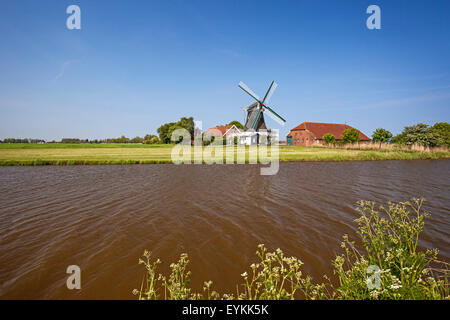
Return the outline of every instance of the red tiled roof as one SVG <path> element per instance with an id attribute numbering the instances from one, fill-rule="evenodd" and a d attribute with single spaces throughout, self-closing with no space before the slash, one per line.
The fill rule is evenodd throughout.
<path id="1" fill-rule="evenodd" d="M 222 136 L 234 125 L 227 125 L 225 126 L 215 126 L 217 127 L 207 129 L 205 132 L 207 132 L 213 129 L 219 130 L 221 132 Z"/>
<path id="2" fill-rule="evenodd" d="M 351 126 L 344 124 L 322 123 L 308 122 L 304 122 L 291 130 L 307 130 L 313 133 L 317 139 L 322 139 L 323 135 L 327 133 L 333 134 L 337 140 L 342 139 L 342 132 L 347 129 L 352 128 Z M 358 130 L 359 132 L 359 137 L 361 141 L 370 140 L 365 134 Z"/>

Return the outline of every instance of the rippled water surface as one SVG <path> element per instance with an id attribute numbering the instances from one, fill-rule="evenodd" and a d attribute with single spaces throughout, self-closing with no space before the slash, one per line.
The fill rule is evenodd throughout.
<path id="1" fill-rule="evenodd" d="M 381 202 L 406 200 L 416 195 L 428 199 L 425 207 L 432 215 L 427 221 L 421 247 L 439 247 L 442 260 L 450 261 L 450 160 L 416 161 L 281 163 L 279 173 L 274 176 L 261 176 L 256 165 L 183 165 L 82 166 L 62 167 L 0 167 L 0 298 L 65 299 L 69 298 L 134 299 L 132 289 L 139 287 L 144 269 L 137 262 L 144 249 L 152 250 L 154 256 L 163 259 L 161 271 L 168 271 L 168 264 L 176 260 L 183 251 L 190 255 L 193 287 L 200 292 L 204 280 L 213 280 L 215 289 L 221 292 L 235 292 L 241 273 L 256 259 L 255 252 L 258 243 L 264 243 L 269 249 L 282 248 L 286 254 L 300 257 L 304 263 L 304 270 L 318 280 L 325 273 L 332 274 L 330 261 L 340 251 L 339 244 L 343 233 L 356 238 L 354 202 L 361 199 L 373 200 Z M 65 286 L 67 265 L 78 264 L 81 269 L 81 290 L 70 291 Z"/>

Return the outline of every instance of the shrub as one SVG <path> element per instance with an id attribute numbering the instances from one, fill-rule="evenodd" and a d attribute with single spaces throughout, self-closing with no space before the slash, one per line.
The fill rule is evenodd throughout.
<path id="1" fill-rule="evenodd" d="M 263 300 L 293 300 L 296 296 L 297 291 L 302 297 L 314 299 L 321 296 L 325 297 L 325 284 L 315 285 L 311 283 L 311 277 L 307 276 L 305 277 L 300 269 L 304 263 L 295 257 L 286 257 L 281 249 L 278 248 L 275 252 L 268 252 L 264 245 L 260 244 L 256 253 L 259 258 L 260 262 L 250 266 L 251 270 L 250 275 L 246 272 L 240 275 L 244 278 L 244 292 L 239 295 L 238 299 Z"/>
<path id="2" fill-rule="evenodd" d="M 421 211 L 423 200 L 413 199 L 413 201 L 395 204 L 389 203 L 387 209 L 381 206 L 377 209 L 372 201 L 360 201 L 358 210 L 360 217 L 356 219 L 365 254 L 359 252 L 354 243 L 344 236 L 344 241 L 341 245 L 345 252 L 334 260 L 335 271 L 339 279 L 340 285 L 335 292 L 335 298 L 344 299 L 449 299 L 449 290 L 447 278 L 443 280 L 434 276 L 431 264 L 437 261 L 437 250 L 419 251 L 417 247 L 420 234 L 424 226 L 424 218 L 429 215 Z M 370 278 L 367 278 L 368 271 L 373 273 L 373 277 L 379 279 L 378 285 L 372 283 Z"/>
<path id="3" fill-rule="evenodd" d="M 162 262 L 158 259 L 154 262 L 150 261 L 151 253 L 147 251 L 143 253 L 143 258 L 139 259 L 139 264 L 144 264 L 146 271 L 142 281 L 140 290 L 134 289 L 133 294 L 138 295 L 140 300 L 155 300 L 161 297 L 160 291 L 164 290 L 164 300 L 173 300 L 221 299 L 232 300 L 236 299 L 265 300 L 293 300 L 298 291 L 300 297 L 312 298 L 325 297 L 325 284 L 317 285 L 312 284 L 310 277 L 304 277 L 300 269 L 303 263 L 295 257 L 286 257 L 280 248 L 273 252 L 268 252 L 264 245 L 260 244 L 256 253 L 261 262 L 251 264 L 249 273 L 245 272 L 241 274 L 244 282 L 241 286 L 244 292 L 233 294 L 221 294 L 211 290 L 213 281 L 204 281 L 203 294 L 193 293 L 188 286 L 191 273 L 186 269 L 189 262 L 187 254 L 183 253 L 177 263 L 170 264 L 171 272 L 168 278 L 156 272 L 157 266 Z"/>

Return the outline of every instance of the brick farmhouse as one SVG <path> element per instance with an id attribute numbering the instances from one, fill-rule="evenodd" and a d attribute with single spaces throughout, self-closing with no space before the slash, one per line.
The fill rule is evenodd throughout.
<path id="1" fill-rule="evenodd" d="M 323 135 L 329 133 L 334 135 L 337 141 L 342 140 L 342 134 L 344 130 L 352 128 L 351 126 L 344 124 L 322 123 L 308 122 L 304 122 L 296 127 L 292 129 L 287 135 L 287 145 L 294 145 L 306 146 L 315 145 L 322 145 L 326 143 L 323 140 Z M 361 142 L 367 142 L 371 140 L 363 133 L 359 131 L 359 138 Z"/>

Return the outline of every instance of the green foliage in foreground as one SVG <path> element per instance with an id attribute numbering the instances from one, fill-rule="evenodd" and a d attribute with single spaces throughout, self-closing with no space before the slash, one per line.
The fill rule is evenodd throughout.
<path id="1" fill-rule="evenodd" d="M 382 207 L 376 208 L 374 202 L 360 200 L 358 209 L 359 217 L 356 221 L 362 242 L 362 249 L 345 236 L 341 246 L 344 252 L 333 260 L 334 273 L 339 280 L 338 285 L 333 286 L 329 278 L 324 276 L 326 283 L 314 284 L 309 276 L 304 275 L 301 270 L 303 262 L 295 257 L 285 257 L 281 249 L 269 253 L 262 243 L 256 253 L 260 261 L 251 265 L 249 270 L 243 273 L 242 291 L 235 294 L 220 294 L 212 290 L 212 281 L 204 282 L 203 293 L 195 293 L 189 286 L 191 273 L 186 269 L 189 262 L 187 254 L 182 254 L 178 262 L 170 264 L 171 274 L 167 277 L 157 272 L 157 266 L 162 262 L 158 259 L 152 263 L 150 252 L 146 251 L 139 263 L 144 265 L 146 269 L 140 290 L 133 290 L 133 294 L 138 295 L 140 299 L 165 299 L 170 300 L 203 299 L 223 299 L 278 300 L 302 298 L 307 299 L 450 299 L 448 276 L 449 272 L 448 264 L 437 260 L 437 250 L 420 251 L 417 247 L 420 234 L 424 226 L 424 218 L 429 215 L 421 210 L 423 200 L 414 199 L 410 202 L 389 203 L 387 208 Z"/>

